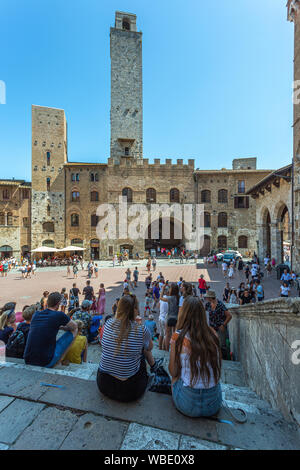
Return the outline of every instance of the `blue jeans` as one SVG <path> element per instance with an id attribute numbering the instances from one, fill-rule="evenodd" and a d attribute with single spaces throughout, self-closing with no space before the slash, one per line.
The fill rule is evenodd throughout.
<path id="1" fill-rule="evenodd" d="M 54 366 L 60 359 L 71 344 L 72 343 L 74 338 L 72 333 L 69 331 L 67 331 L 57 340 L 56 345 L 55 351 L 52 359 L 50 363 L 46 366 L 44 367 L 50 368 L 54 367 Z"/>
<path id="2" fill-rule="evenodd" d="M 194 389 L 190 387 L 185 387 L 181 379 L 179 379 L 172 385 L 172 395 L 174 403 L 177 409 L 183 414 L 190 417 L 207 417 L 215 415 L 220 410 L 222 403 L 222 392 L 220 383 L 214 387 L 207 389 Z"/>

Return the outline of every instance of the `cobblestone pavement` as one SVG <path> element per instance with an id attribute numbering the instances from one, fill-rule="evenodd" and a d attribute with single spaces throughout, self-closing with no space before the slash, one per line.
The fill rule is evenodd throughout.
<path id="1" fill-rule="evenodd" d="M 21 274 L 17 271 L 10 272 L 6 278 L 0 277 L 0 306 L 9 301 L 17 301 L 17 310 L 22 309 L 24 305 L 31 304 L 39 301 L 42 295 L 43 291 L 61 291 L 62 287 L 66 287 L 68 293 L 74 281 L 82 291 L 86 283 L 87 277 L 87 271 L 79 269 L 78 278 L 68 277 L 66 267 L 56 267 L 52 268 L 44 268 L 38 269 L 35 276 L 30 279 L 22 279 Z M 143 309 L 144 296 L 145 292 L 145 279 L 147 275 L 146 266 L 146 259 L 137 263 L 133 261 L 125 262 L 125 266 L 112 268 L 112 262 L 99 262 L 100 270 L 97 280 L 94 276 L 91 280 L 91 284 L 94 288 L 95 292 L 98 292 L 100 283 L 103 282 L 106 289 L 106 313 L 111 313 L 111 307 L 115 299 L 121 296 L 123 283 L 125 276 L 125 272 L 129 266 L 132 271 L 136 265 L 140 273 L 138 286 L 135 292 L 140 301 L 141 309 Z M 154 274 L 153 275 L 154 280 L 161 271 L 168 281 L 178 281 L 180 275 L 184 280 L 197 284 L 197 280 L 202 273 L 210 287 L 216 291 L 219 298 L 222 299 L 222 293 L 227 279 L 224 279 L 221 268 L 207 267 L 201 264 L 201 269 L 197 269 L 195 262 L 180 264 L 178 260 L 159 260 Z M 275 298 L 279 296 L 280 281 L 276 279 L 275 271 L 268 279 L 265 275 L 263 283 L 265 294 L 265 299 Z M 238 287 L 241 282 L 246 280 L 244 274 L 241 275 L 237 272 L 231 282 L 231 286 Z M 291 294 L 296 297 L 297 291 L 293 288 Z"/>

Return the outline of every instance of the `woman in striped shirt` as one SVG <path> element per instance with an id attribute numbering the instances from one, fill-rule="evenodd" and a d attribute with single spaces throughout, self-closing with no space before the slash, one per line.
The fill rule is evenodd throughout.
<path id="1" fill-rule="evenodd" d="M 97 376 L 97 384 L 100 392 L 112 399 L 123 402 L 128 402 L 136 400 L 144 394 L 148 381 L 145 358 L 149 364 L 152 372 L 157 369 L 158 365 L 154 359 L 152 353 L 153 344 L 150 333 L 145 326 L 140 325 L 136 322 L 136 318 L 139 313 L 138 303 L 135 295 L 125 295 L 119 300 L 115 318 L 111 318 L 105 323 L 102 340 L 102 355 Z"/>

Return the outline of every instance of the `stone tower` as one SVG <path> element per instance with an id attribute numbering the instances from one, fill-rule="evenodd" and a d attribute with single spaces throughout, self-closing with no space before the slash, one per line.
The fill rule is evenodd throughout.
<path id="1" fill-rule="evenodd" d="M 119 163 L 122 156 L 131 157 L 138 159 L 143 159 L 143 108 L 142 85 L 142 32 L 137 32 L 136 25 L 136 15 L 117 11 L 115 15 L 115 27 L 110 29 L 111 84 L 111 111 L 110 115 L 111 129 L 110 155 L 113 159 L 116 165 Z"/>
<path id="2" fill-rule="evenodd" d="M 293 145 L 294 189 L 293 191 L 294 195 L 294 218 L 293 252 L 293 268 L 296 272 L 300 272 L 300 0 L 289 0 L 287 5 L 288 9 L 288 19 L 294 23 L 294 29 L 295 33 L 294 40 L 294 87 L 295 91 L 294 96 L 294 107 L 293 130 L 294 134 Z"/>
<path id="3" fill-rule="evenodd" d="M 45 243 L 51 247 L 51 243 L 57 248 L 63 248 L 65 241 L 65 179 L 63 166 L 67 161 L 67 127 L 64 110 L 32 105 L 32 201 L 31 216 L 32 220 L 31 243 L 32 250 Z"/>

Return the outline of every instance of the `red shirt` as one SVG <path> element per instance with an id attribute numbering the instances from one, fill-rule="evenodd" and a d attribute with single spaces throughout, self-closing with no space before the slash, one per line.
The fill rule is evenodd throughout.
<path id="1" fill-rule="evenodd" d="M 205 280 L 201 278 L 198 280 L 199 285 L 199 289 L 207 289 L 207 285 Z"/>

